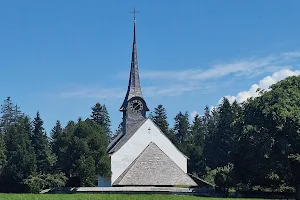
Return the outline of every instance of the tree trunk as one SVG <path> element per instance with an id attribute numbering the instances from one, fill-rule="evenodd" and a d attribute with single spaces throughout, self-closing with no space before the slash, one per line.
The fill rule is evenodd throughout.
<path id="1" fill-rule="evenodd" d="M 300 200 L 300 182 L 296 184 L 296 200 Z"/>

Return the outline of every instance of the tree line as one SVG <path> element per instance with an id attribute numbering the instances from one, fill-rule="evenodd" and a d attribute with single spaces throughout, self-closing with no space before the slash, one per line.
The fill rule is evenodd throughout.
<path id="1" fill-rule="evenodd" d="M 293 76 L 275 84 L 267 91 L 259 90 L 259 97 L 249 99 L 242 104 L 235 102 L 231 103 L 224 97 L 219 106 L 210 111 L 208 105 L 204 110 L 203 115 L 196 115 L 190 124 L 188 112 L 179 112 L 174 118 L 174 126 L 170 127 L 166 110 L 163 105 L 159 105 L 148 115 L 169 139 L 188 157 L 188 173 L 213 184 L 225 191 L 232 189 L 243 191 L 255 190 L 270 191 L 294 191 L 300 187 L 300 77 Z M 105 106 L 98 103 L 93 107 L 90 118 L 83 120 L 79 118 L 77 122 L 71 121 L 63 128 L 58 120 L 48 138 L 43 127 L 43 121 L 38 111 L 33 120 L 20 111 L 19 107 L 13 104 L 9 96 L 1 106 L 0 159 L 0 192 L 18 192 L 23 191 L 36 192 L 42 189 L 57 186 L 96 186 L 97 176 L 110 177 L 110 161 L 105 149 L 109 142 L 114 136 L 122 131 L 122 123 L 115 132 L 111 131 L 109 114 Z"/>
<path id="2" fill-rule="evenodd" d="M 80 117 L 77 122 L 69 121 L 65 128 L 62 127 L 59 120 L 50 132 L 49 138 L 43 127 L 43 121 L 39 112 L 36 115 L 32 121 L 29 116 L 21 112 L 18 106 L 13 104 L 9 96 L 1 106 L 0 137 L 0 192 L 38 192 L 43 189 L 61 186 L 93 186 L 97 185 L 98 176 L 110 177 L 110 160 L 105 151 L 111 136 L 110 127 L 110 119 L 106 107 L 98 103 L 92 108 L 91 117 L 83 121 Z"/>
<path id="3" fill-rule="evenodd" d="M 181 151 L 186 154 L 189 158 L 188 172 L 217 186 L 222 190 L 227 191 L 231 188 L 241 191 L 257 190 L 260 191 L 277 191 L 294 192 L 296 188 L 300 193 L 300 76 L 293 76 L 272 85 L 268 91 L 259 90 L 259 97 L 249 99 L 245 102 L 240 104 L 235 101 L 231 104 L 228 99 L 224 98 L 220 104 L 211 111 L 207 106 L 204 110 L 204 114 L 195 116 L 191 125 L 189 122 L 189 116 L 187 112 L 184 113 L 180 112 L 174 118 L 175 123 L 173 127 L 169 128 L 166 111 L 164 107 L 160 104 L 149 116 Z"/>

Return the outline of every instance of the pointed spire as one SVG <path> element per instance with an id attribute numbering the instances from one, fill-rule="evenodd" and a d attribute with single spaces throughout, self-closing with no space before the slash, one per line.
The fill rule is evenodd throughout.
<path id="1" fill-rule="evenodd" d="M 134 34 L 132 50 L 131 66 L 130 73 L 129 85 L 128 89 L 129 91 L 129 95 L 136 96 L 142 96 L 142 92 L 141 92 L 139 76 L 138 65 L 137 51 L 136 38 L 136 20 L 134 20 Z"/>
<path id="2" fill-rule="evenodd" d="M 136 15 L 138 12 L 135 8 L 134 9 L 131 13 L 135 14 L 134 15 L 134 22 L 133 39 L 132 52 L 131 65 L 129 81 L 128 85 L 128 89 L 123 103 L 120 109 L 120 111 L 124 110 L 125 106 L 125 105 L 130 98 L 137 96 L 142 97 L 142 92 L 140 86 L 139 74 L 138 67 L 137 49 L 136 40 Z"/>

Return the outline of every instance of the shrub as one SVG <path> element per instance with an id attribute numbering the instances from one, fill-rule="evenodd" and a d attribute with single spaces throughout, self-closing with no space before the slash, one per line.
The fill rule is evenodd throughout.
<path id="1" fill-rule="evenodd" d="M 65 185 L 67 181 L 67 177 L 62 173 L 57 173 L 59 174 L 39 174 L 35 176 L 30 175 L 27 179 L 24 180 L 24 184 L 27 186 L 29 194 L 30 193 L 38 193 L 42 190 L 45 189 L 49 189 L 49 188 L 65 186 Z"/>

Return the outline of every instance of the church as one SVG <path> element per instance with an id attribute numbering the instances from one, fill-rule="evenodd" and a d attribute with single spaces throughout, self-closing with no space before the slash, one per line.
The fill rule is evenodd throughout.
<path id="1" fill-rule="evenodd" d="M 123 131 L 111 142 L 107 148 L 107 152 L 111 160 L 111 170 L 112 174 L 109 182 L 111 186 L 183 186 L 192 187 L 197 185 L 191 177 L 187 173 L 188 158 L 179 150 L 155 124 L 152 120 L 146 117 L 146 112 L 149 111 L 146 101 L 143 97 L 140 85 L 136 38 L 136 21 L 134 15 L 133 39 L 131 63 L 130 73 L 127 92 L 123 102 L 119 110 L 123 115 Z"/>

